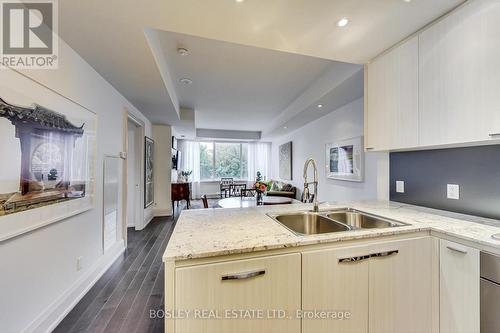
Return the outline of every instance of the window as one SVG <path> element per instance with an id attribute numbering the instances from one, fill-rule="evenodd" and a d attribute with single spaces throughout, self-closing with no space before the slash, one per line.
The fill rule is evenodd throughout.
<path id="1" fill-rule="evenodd" d="M 219 179 L 222 177 L 232 177 L 238 179 L 246 179 L 248 175 L 248 143 L 217 142 L 200 142 L 200 179 L 205 180 Z"/>
<path id="2" fill-rule="evenodd" d="M 64 163 L 61 151 L 58 145 L 48 141 L 39 145 L 34 151 L 32 155 L 31 170 L 37 181 L 53 181 L 60 180 L 62 176 Z"/>

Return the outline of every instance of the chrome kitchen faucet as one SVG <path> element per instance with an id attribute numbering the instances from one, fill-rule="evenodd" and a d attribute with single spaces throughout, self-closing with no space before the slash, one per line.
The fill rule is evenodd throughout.
<path id="1" fill-rule="evenodd" d="M 317 192 L 318 182 L 317 169 L 317 165 L 314 159 L 310 158 L 305 161 L 304 167 L 304 171 L 303 175 L 304 181 L 304 188 L 302 196 L 302 202 L 307 203 L 311 202 L 310 197 L 309 184 L 314 184 L 313 205 L 313 212 L 319 212 L 318 203 L 318 197 Z M 309 164 L 312 164 L 314 173 L 313 182 L 308 182 L 307 177 L 307 173 Z"/>

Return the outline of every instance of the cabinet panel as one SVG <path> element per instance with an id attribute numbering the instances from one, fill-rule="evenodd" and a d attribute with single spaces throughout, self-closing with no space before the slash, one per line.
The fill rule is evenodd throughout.
<path id="1" fill-rule="evenodd" d="M 500 63 L 500 2 L 493 0 L 480 0 L 471 2 L 421 33 L 419 39 L 419 134 L 421 146 L 428 146 L 446 144 L 455 144 L 491 140 L 490 134 L 500 133 Z"/>
<path id="2" fill-rule="evenodd" d="M 367 66 L 367 88 L 366 137 L 366 146 L 375 150 L 399 149 L 418 146 L 418 37 L 414 37 L 388 53 L 376 59 Z"/>
<path id="3" fill-rule="evenodd" d="M 259 332 L 300 332 L 300 320 L 294 319 L 297 310 L 301 309 L 301 254 L 296 254 L 276 256 L 228 262 L 176 269 L 175 302 L 175 310 L 180 311 L 191 311 L 188 319 L 175 319 L 175 332 L 195 333 L 202 332 L 208 333 Z M 242 318 L 241 313 L 226 313 L 226 310 L 263 310 L 264 318 L 268 318 L 268 310 L 284 310 L 292 319 L 257 319 L 253 320 Z M 203 319 L 196 318 L 195 310 L 209 310 L 221 318 Z M 253 317 L 260 316 L 254 312 Z"/>
<path id="4" fill-rule="evenodd" d="M 432 332 L 434 328 L 433 319 L 439 317 L 434 304 L 437 280 L 437 270 L 433 269 L 435 262 L 432 240 L 431 236 L 410 240 L 394 241 L 381 244 L 304 253 L 302 279 L 303 309 L 319 309 L 352 311 L 352 318 L 348 320 L 303 320 L 303 333 L 330 332 L 363 332 L 398 333 L 413 332 L 417 333 Z M 339 258 L 352 257 L 361 257 L 369 255 L 368 259 L 353 262 L 339 263 Z"/>
<path id="5" fill-rule="evenodd" d="M 478 333 L 480 329 L 480 287 L 479 264 L 479 251 L 472 248 L 441 239 L 440 244 L 440 333 Z"/>
<path id="6" fill-rule="evenodd" d="M 303 310 L 347 311 L 351 312 L 351 318 L 346 320 L 303 319 L 303 333 L 341 332 L 345 333 L 356 332 L 363 333 L 368 332 L 368 271 L 369 259 L 353 262 L 339 262 L 340 259 L 351 257 L 362 256 L 369 254 L 369 247 L 355 247 L 304 253 L 302 267 L 302 286 Z"/>
<path id="7" fill-rule="evenodd" d="M 373 246 L 371 252 L 385 254 L 379 257 L 370 258 L 369 283 L 369 310 L 369 327 L 371 333 L 379 333 L 431 332 L 433 315 L 432 310 L 433 291 L 432 240 L 429 236 L 420 239 L 389 242 L 384 244 Z"/>

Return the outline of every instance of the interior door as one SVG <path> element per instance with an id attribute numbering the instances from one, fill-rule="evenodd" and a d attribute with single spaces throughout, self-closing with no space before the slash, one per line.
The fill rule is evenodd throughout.
<path id="1" fill-rule="evenodd" d="M 135 139 L 136 125 L 132 122 L 128 120 L 128 140 L 127 163 L 127 227 L 134 227 L 136 219 L 136 186 L 137 188 L 136 179 L 136 172 L 137 174 L 136 165 L 136 137 Z"/>

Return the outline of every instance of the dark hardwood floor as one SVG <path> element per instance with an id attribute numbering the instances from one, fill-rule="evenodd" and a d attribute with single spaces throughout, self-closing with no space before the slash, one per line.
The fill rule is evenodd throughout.
<path id="1" fill-rule="evenodd" d="M 97 332 L 164 332 L 164 326 L 163 319 L 150 319 L 150 310 L 163 309 L 164 268 L 162 264 L 162 256 L 179 214 L 176 214 L 175 222 L 171 217 L 155 218 L 143 231 L 128 230 L 128 244 L 126 252 L 114 263 L 57 327 L 54 331 L 58 333 Z"/>

